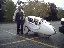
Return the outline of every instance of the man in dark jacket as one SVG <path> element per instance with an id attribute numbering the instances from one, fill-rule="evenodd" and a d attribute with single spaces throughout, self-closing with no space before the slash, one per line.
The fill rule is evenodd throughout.
<path id="1" fill-rule="evenodd" d="M 13 17 L 13 21 L 16 21 L 17 25 L 17 33 L 18 35 L 21 30 L 21 34 L 23 34 L 23 22 L 24 24 L 23 19 L 24 13 L 23 15 L 24 11 L 20 8 L 22 7 L 20 5 L 17 10 L 15 12 Z M 20 28 L 21 28 L 22 29 L 20 29 Z"/>

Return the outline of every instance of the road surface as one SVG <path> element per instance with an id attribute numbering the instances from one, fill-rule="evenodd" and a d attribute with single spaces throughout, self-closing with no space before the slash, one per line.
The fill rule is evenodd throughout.
<path id="1" fill-rule="evenodd" d="M 27 35 L 20 35 L 22 34 L 18 35 L 16 33 L 16 23 L 10 23 L 4 24 L 0 24 L 0 48 L 64 48 L 64 34 L 60 33 L 59 30 L 60 25 L 61 27 L 60 21 L 56 21 L 52 22 L 51 20 L 51 24 L 56 28 L 57 32 L 57 34 L 53 35 L 49 38 L 38 36 L 33 34 Z"/>

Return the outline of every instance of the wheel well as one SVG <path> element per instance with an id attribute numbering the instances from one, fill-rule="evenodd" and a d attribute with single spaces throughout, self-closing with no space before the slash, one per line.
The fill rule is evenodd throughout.
<path id="1" fill-rule="evenodd" d="M 24 26 L 28 28 L 28 32 L 31 31 L 27 26 Z"/>

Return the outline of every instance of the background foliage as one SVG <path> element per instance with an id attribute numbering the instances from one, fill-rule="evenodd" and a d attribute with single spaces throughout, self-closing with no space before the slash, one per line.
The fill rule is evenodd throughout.
<path id="1" fill-rule="evenodd" d="M 57 8 L 55 4 L 53 3 L 48 3 L 50 2 L 46 3 L 45 2 L 41 2 L 37 1 L 39 2 L 33 1 L 32 1 L 28 2 L 28 3 L 23 5 L 23 9 L 25 13 L 25 16 L 36 16 L 41 17 L 47 20 L 51 21 L 52 19 L 52 21 L 56 20 L 60 20 L 63 16 L 64 18 L 64 10 L 60 9 L 62 8 Z M 12 22 L 13 18 L 14 11 L 16 10 L 16 6 L 13 1 L 9 0 L 11 1 L 7 0 L 9 1 L 1 0 L 6 2 L 4 4 L 2 1 L 2 11 L 0 11 L 2 14 L 1 16 L 0 14 L 0 19 L 1 17 L 0 22 L 1 20 L 8 21 Z"/>

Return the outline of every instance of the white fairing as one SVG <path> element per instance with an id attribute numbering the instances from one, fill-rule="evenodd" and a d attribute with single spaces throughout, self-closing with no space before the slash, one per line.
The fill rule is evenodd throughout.
<path id="1" fill-rule="evenodd" d="M 50 25 L 47 21 L 45 24 L 44 20 L 41 25 L 39 26 L 41 26 L 39 30 L 39 32 L 44 34 L 51 35 L 55 33 L 55 32 L 52 25 Z"/>
<path id="2" fill-rule="evenodd" d="M 25 24 L 24 25 L 28 27 L 31 31 L 43 34 L 48 35 L 50 35 L 55 34 L 56 30 L 55 29 L 50 23 L 45 20 L 41 19 L 43 18 L 33 16 L 29 16 L 25 18 Z M 33 19 L 32 22 L 30 22 L 28 21 L 28 17 Z M 36 18 L 38 21 L 37 26 L 34 21 Z M 40 24 L 39 25 L 39 23 L 40 23 Z"/>

